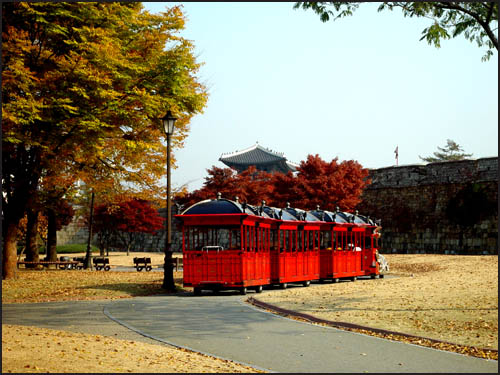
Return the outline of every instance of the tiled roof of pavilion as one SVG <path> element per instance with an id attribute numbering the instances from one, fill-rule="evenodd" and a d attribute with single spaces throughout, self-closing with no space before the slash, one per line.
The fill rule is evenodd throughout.
<path id="1" fill-rule="evenodd" d="M 273 166 L 282 172 L 295 171 L 298 166 L 299 165 L 288 161 L 287 160 L 283 153 L 279 153 L 263 147 L 256 143 L 255 145 L 243 150 L 225 154 L 223 154 L 218 160 L 231 167 L 239 170 L 243 170 L 252 165 L 259 167 L 264 165 Z"/>

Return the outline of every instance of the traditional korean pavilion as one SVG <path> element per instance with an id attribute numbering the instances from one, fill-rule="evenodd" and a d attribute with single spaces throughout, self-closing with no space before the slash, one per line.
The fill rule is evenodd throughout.
<path id="1" fill-rule="evenodd" d="M 263 147 L 257 143 L 254 145 L 241 151 L 237 151 L 232 153 L 222 154 L 219 160 L 229 167 L 234 169 L 241 173 L 249 167 L 253 165 L 259 170 L 271 173 L 276 172 L 288 173 L 289 171 L 294 172 L 297 170 L 298 164 L 288 161 L 285 156 L 281 153 L 276 152 Z"/>

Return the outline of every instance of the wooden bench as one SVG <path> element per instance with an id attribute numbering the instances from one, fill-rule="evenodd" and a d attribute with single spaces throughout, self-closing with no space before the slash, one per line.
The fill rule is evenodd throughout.
<path id="1" fill-rule="evenodd" d="M 109 258 L 99 257 L 94 257 L 93 259 L 93 263 L 97 271 L 104 269 L 104 271 L 110 271 Z"/>
<path id="2" fill-rule="evenodd" d="M 24 265 L 26 269 L 26 265 L 35 265 L 33 266 L 41 265 L 48 268 L 50 265 L 54 265 L 60 269 L 72 269 L 72 268 L 77 266 L 78 262 L 72 261 L 17 261 L 17 267 L 20 268 L 20 265 Z"/>
<path id="3" fill-rule="evenodd" d="M 152 269 L 151 262 L 151 258 L 149 257 L 134 257 L 133 262 L 134 260 L 134 266 L 138 272 L 142 271 L 142 270 L 144 267 L 146 271 L 151 271 Z"/>
<path id="4" fill-rule="evenodd" d="M 78 263 L 75 266 L 76 269 L 84 269 L 85 257 L 74 257 L 73 260 L 74 261 Z"/>

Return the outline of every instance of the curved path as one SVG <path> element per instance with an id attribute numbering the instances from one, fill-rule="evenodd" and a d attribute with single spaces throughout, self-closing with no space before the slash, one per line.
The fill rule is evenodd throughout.
<path id="1" fill-rule="evenodd" d="M 394 373 L 408 372 L 449 373 L 498 373 L 498 361 L 485 360 L 413 345 L 296 321 L 259 310 L 243 302 L 246 297 L 228 294 L 194 297 L 189 294 L 143 297 L 110 301 L 91 301 L 32 304 L 3 304 L 2 323 L 32 325 L 56 329 L 65 329 L 83 332 L 105 334 L 121 338 L 133 339 L 138 332 L 149 340 L 155 340 L 187 348 L 275 372 L 337 372 L 354 373 L 371 372 Z"/>

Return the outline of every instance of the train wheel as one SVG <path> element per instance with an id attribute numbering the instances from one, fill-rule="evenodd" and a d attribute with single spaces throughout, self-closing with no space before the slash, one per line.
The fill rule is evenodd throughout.
<path id="1" fill-rule="evenodd" d="M 142 266 L 139 266 L 135 268 L 138 270 L 136 271 L 141 272 L 143 268 Z"/>
<path id="2" fill-rule="evenodd" d="M 333 283 L 338 283 L 339 281 L 339 279 L 338 278 L 334 278 L 332 279 Z"/>
<path id="3" fill-rule="evenodd" d="M 247 292 L 247 288 L 246 287 L 242 287 L 238 290 L 240 290 L 240 294 L 242 295 L 246 295 Z"/>
<path id="4" fill-rule="evenodd" d="M 356 281 L 358 279 L 356 278 L 358 277 L 355 276 L 351 277 L 352 282 L 353 281 Z"/>
<path id="5" fill-rule="evenodd" d="M 288 283 L 281 283 L 280 285 L 281 289 L 286 289 L 288 285 L 286 284 Z"/>
<path id="6" fill-rule="evenodd" d="M 384 278 L 384 274 L 380 274 L 379 276 L 380 278 Z"/>
<path id="7" fill-rule="evenodd" d="M 308 280 L 309 281 L 305 281 L 301 284 L 305 287 L 311 286 L 310 285 L 310 281 Z"/>
<path id="8" fill-rule="evenodd" d="M 262 285 L 258 285 L 260 286 L 255 287 L 255 292 L 257 293 L 261 293 L 263 289 Z"/>
<path id="9" fill-rule="evenodd" d="M 108 265 L 104 267 L 105 272 L 106 271 L 109 271 L 110 270 L 110 266 Z"/>
<path id="10" fill-rule="evenodd" d="M 152 267 L 148 265 L 149 266 L 146 266 L 145 270 L 148 272 L 152 270 Z"/>
<path id="11" fill-rule="evenodd" d="M 200 296 L 202 293 L 202 289 L 198 287 L 194 287 L 193 292 L 194 295 L 196 296 Z"/>

